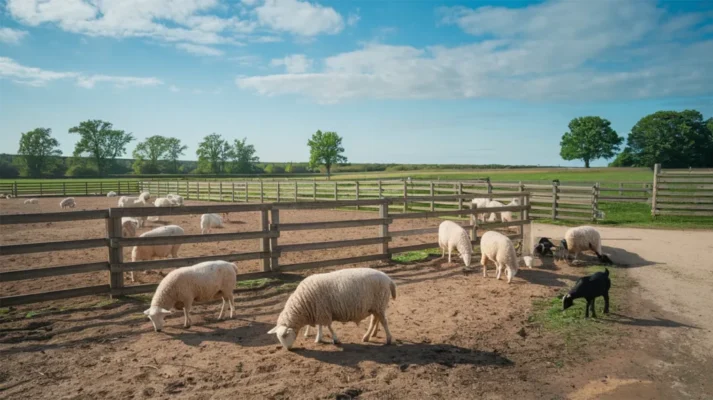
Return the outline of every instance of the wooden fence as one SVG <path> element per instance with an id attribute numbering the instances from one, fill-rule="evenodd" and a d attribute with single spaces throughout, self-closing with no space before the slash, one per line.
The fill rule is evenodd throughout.
<path id="1" fill-rule="evenodd" d="M 394 220 L 422 218 L 472 216 L 483 213 L 510 211 L 517 213 L 518 219 L 510 222 L 464 225 L 471 233 L 472 243 L 478 245 L 477 229 L 490 229 L 516 227 L 518 232 L 508 235 L 513 241 L 520 241 L 522 254 L 529 254 L 532 247 L 531 238 L 529 192 L 515 193 L 523 205 L 492 208 L 476 208 L 464 207 L 457 209 L 411 213 L 391 213 L 388 208 L 401 199 L 372 199 L 302 202 L 211 205 L 159 208 L 113 208 L 105 210 L 9 215 L 0 217 L 0 225 L 40 223 L 66 221 L 106 220 L 106 237 L 102 238 L 43 243 L 8 245 L 0 246 L 0 255 L 5 255 L 107 247 L 108 261 L 82 264 L 15 270 L 0 273 L 0 282 L 12 281 L 100 271 L 109 271 L 109 283 L 102 285 L 62 290 L 0 297 L 0 307 L 17 305 L 91 295 L 105 295 L 118 296 L 152 292 L 157 284 L 125 286 L 123 272 L 154 269 L 177 268 L 211 260 L 242 261 L 259 259 L 264 271 L 240 274 L 237 279 L 244 280 L 270 276 L 277 273 L 390 259 L 392 254 L 438 247 L 437 240 L 429 243 L 389 248 L 389 242 L 395 237 L 437 233 L 438 227 L 391 232 L 390 227 Z M 122 238 L 121 217 L 185 215 L 224 212 L 239 213 L 260 212 L 260 231 L 144 238 L 140 237 Z M 259 240 L 260 251 L 152 261 L 124 262 L 122 248 L 129 246 L 210 242 L 228 240 Z M 302 223 L 280 223 L 280 210 L 313 210 L 355 206 L 364 207 L 378 207 L 378 218 Z M 347 240 L 292 244 L 280 244 L 280 232 L 300 230 L 331 229 L 363 226 L 379 226 L 378 236 Z M 381 245 L 377 253 L 345 258 L 281 265 L 280 258 L 284 253 L 369 245 Z M 411 200 L 429 202 L 454 201 L 468 205 L 473 198 L 488 197 L 481 194 L 462 194 L 445 196 L 418 196 Z"/>
<path id="2" fill-rule="evenodd" d="M 111 191 L 115 192 L 119 195 L 137 193 L 140 191 L 140 184 L 138 180 L 132 181 L 124 181 L 120 180 L 112 181 L 73 181 L 59 182 L 26 180 L 28 181 L 18 181 L 6 183 L 0 183 L 0 193 L 5 194 L 10 194 L 16 197 L 56 197 L 105 195 Z"/>
<path id="3" fill-rule="evenodd" d="M 656 164 L 654 170 L 652 204 L 652 216 L 670 215 L 675 216 L 713 216 L 713 169 L 662 170 L 660 164 Z"/>

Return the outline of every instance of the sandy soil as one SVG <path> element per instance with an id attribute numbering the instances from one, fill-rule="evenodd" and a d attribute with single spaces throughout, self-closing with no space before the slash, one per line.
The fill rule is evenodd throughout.
<path id="1" fill-rule="evenodd" d="M 620 332 L 608 342 L 571 348 L 560 335 L 541 329 L 530 322 L 533 300 L 551 298 L 583 274 L 581 267 L 538 262 L 533 270 L 521 270 L 511 285 L 480 273 L 464 273 L 461 263 L 449 265 L 437 257 L 415 264 L 368 263 L 394 277 L 399 293 L 387 313 L 396 344 L 384 347 L 382 331 L 372 343 L 359 342 L 367 324 L 334 324 L 344 345 L 314 344 L 313 338 L 298 338 L 296 352 L 282 351 L 273 335 L 267 335 L 289 294 L 289 285 L 242 291 L 237 295 L 238 313 L 232 320 L 217 321 L 218 305 L 209 304 L 196 307 L 193 328 L 182 329 L 182 317 L 169 318 L 167 328 L 159 335 L 141 312 L 148 306 L 138 298 L 108 303 L 105 298 L 91 297 L 19 307 L 0 317 L 0 398 L 119 399 L 170 398 L 196 399 L 261 398 L 278 399 L 358 398 L 365 399 L 437 398 L 534 399 L 645 399 L 704 398 L 713 391 L 709 377 L 713 375 L 710 353 L 711 317 L 711 263 L 707 260 L 713 240 L 712 232 L 675 232 L 601 228 L 606 250 L 637 286 L 614 284 L 614 294 L 621 306 L 618 315 L 600 319 Z M 0 237 L 3 244 L 104 236 L 103 222 L 41 225 L 3 227 Z M 104 250 L 0 257 L 1 270 L 68 264 L 104 258 Z M 105 283 L 105 272 L 28 281 L 0 282 L 0 295 Z M 303 231 L 283 239 L 288 243 L 376 236 L 376 228 L 336 230 L 307 237 Z M 284 213 L 283 222 L 369 218 L 373 215 L 357 212 L 320 211 Z M 292 262 L 359 255 L 372 250 L 366 248 L 292 254 Z M 184 245 L 181 256 L 232 252 L 237 244 Z M 257 226 L 257 212 L 233 217 L 244 223 L 228 224 L 224 231 L 251 231 Z M 199 229 L 196 215 L 167 218 L 195 234 Z M 78 199 L 79 208 L 107 208 L 114 199 Z M 29 208 L 16 199 L 0 204 L 2 214 L 21 212 Z M 536 233 L 560 238 L 565 228 L 536 225 Z M 402 230 L 437 225 L 439 221 L 400 221 Z M 240 251 L 255 251 L 258 240 L 239 243 Z M 140 282 L 158 282 L 160 274 L 138 274 Z M 42 211 L 57 211 L 54 199 L 37 207 Z M 258 262 L 240 263 L 243 270 L 259 270 Z M 434 241 L 426 235 L 403 243 Z"/>

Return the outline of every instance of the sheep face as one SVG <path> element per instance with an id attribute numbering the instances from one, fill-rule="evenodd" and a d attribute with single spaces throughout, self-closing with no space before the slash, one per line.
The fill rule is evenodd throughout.
<path id="1" fill-rule="evenodd" d="M 131 221 L 126 221 L 122 223 L 122 233 L 123 237 L 134 237 L 136 236 L 137 222 Z"/>
<path id="2" fill-rule="evenodd" d="M 172 314 L 172 311 L 164 309 L 157 306 L 153 306 L 148 309 L 144 311 L 144 314 L 148 316 L 152 323 L 156 332 L 161 332 L 164 324 L 164 317 L 167 315 Z"/>
<path id="3" fill-rule="evenodd" d="M 285 326 L 279 325 L 270 330 L 267 334 L 276 334 L 278 339 L 283 347 L 288 350 L 291 350 L 297 335 L 297 332 L 293 329 Z"/>
<path id="4" fill-rule="evenodd" d="M 567 309 L 573 305 L 573 300 L 574 300 L 571 294 L 566 294 L 563 298 L 563 311 Z"/>
<path id="5" fill-rule="evenodd" d="M 471 263 L 472 254 L 462 254 L 462 258 L 464 262 L 466 267 L 469 267 Z"/>

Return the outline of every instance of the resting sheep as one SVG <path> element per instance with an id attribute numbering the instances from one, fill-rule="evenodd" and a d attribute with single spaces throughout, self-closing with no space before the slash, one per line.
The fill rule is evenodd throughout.
<path id="1" fill-rule="evenodd" d="M 28 199 L 24 201 L 24 204 L 39 204 L 39 203 L 38 199 L 34 198 L 30 199 Z"/>
<path id="2" fill-rule="evenodd" d="M 60 202 L 60 207 L 64 209 L 65 208 L 75 208 L 76 204 L 74 199 L 73 197 L 69 197 L 64 199 Z"/>
<path id="3" fill-rule="evenodd" d="M 276 326 L 267 333 L 275 334 L 284 348 L 291 349 L 298 331 L 304 326 L 327 326 L 330 331 L 333 343 L 340 343 L 331 325 L 333 321 L 358 323 L 368 316 L 372 316 L 367 331 L 362 340 L 366 343 L 374 333 L 379 322 L 386 333 L 386 344 L 390 344 L 392 340 L 386 317 L 386 311 L 390 298 L 396 299 L 396 287 L 392 280 L 383 272 L 369 268 L 351 268 L 325 273 L 314 274 L 304 279 L 290 296 L 278 318 Z M 321 341 L 320 329 L 318 328 L 317 342 Z"/>
<path id="4" fill-rule="evenodd" d="M 179 249 L 182 244 L 179 243 L 175 244 L 151 245 L 134 246 L 132 249 L 132 262 L 147 260 L 151 260 L 154 258 L 167 258 L 171 255 L 171 258 L 177 258 Z M 141 234 L 140 237 L 152 237 L 175 236 L 184 235 L 184 230 L 180 226 L 174 225 L 166 225 Z M 133 270 L 131 272 L 131 281 L 134 282 Z"/>
<path id="5" fill-rule="evenodd" d="M 182 196 L 173 194 L 168 194 L 166 197 L 167 199 L 171 201 L 174 205 L 183 206 L 184 202 L 184 198 Z"/>
<path id="6" fill-rule="evenodd" d="M 595 301 L 596 297 L 602 296 L 605 302 L 604 313 L 609 313 L 609 298 L 608 293 L 611 286 L 608 268 L 603 272 L 597 272 L 589 276 L 585 276 L 578 279 L 573 288 L 563 298 L 563 311 L 572 306 L 574 299 L 581 298 L 585 298 L 587 302 L 585 309 L 585 318 L 588 318 L 590 309 L 591 309 L 592 317 L 596 318 L 595 305 Z"/>
<path id="7" fill-rule="evenodd" d="M 565 253 L 565 258 L 568 259 L 571 253 L 575 253 L 574 260 L 578 258 L 580 252 L 590 250 L 595 253 L 600 262 L 611 264 L 612 262 L 610 258 L 602 253 L 601 240 L 599 232 L 594 228 L 590 226 L 579 226 L 567 230 L 559 248 L 560 253 Z"/>
<path id="8" fill-rule="evenodd" d="M 217 214 L 202 214 L 200 222 L 201 230 L 201 234 L 210 233 L 212 228 L 217 227 L 222 227 L 223 223 L 222 218 Z"/>
<path id="9" fill-rule="evenodd" d="M 107 197 L 116 197 L 117 195 L 117 193 L 113 191 L 111 191 L 107 193 Z"/>
<path id="10" fill-rule="evenodd" d="M 236 284 L 238 269 L 235 264 L 225 261 L 207 261 L 188 267 L 179 268 L 168 273 L 159 284 L 152 299 L 151 306 L 143 312 L 151 321 L 156 332 L 160 332 L 163 328 L 165 316 L 171 314 L 171 308 L 184 311 L 184 327 L 188 328 L 193 324 L 189 314 L 194 302 L 205 302 L 220 298 L 223 301 L 218 319 L 222 319 L 226 301 L 229 305 L 231 319 L 233 315 L 234 309 L 233 290 Z"/>
<path id="11" fill-rule="evenodd" d="M 472 246 L 470 238 L 467 232 L 458 224 L 450 220 L 446 220 L 439 225 L 438 238 L 439 247 L 442 251 L 442 258 L 444 258 L 447 249 L 448 255 L 448 263 L 451 263 L 451 253 L 454 248 L 457 249 L 463 260 L 466 267 L 470 266 L 472 255 Z"/>
<path id="12" fill-rule="evenodd" d="M 503 267 L 506 270 L 507 282 L 510 283 L 513 277 L 516 275 L 519 268 L 519 262 L 513 245 L 510 239 L 506 236 L 496 231 L 489 231 L 482 235 L 480 243 L 480 247 L 482 255 L 481 262 L 483 269 L 483 276 L 487 277 L 486 266 L 488 260 L 493 261 L 496 266 L 496 279 L 500 279 Z M 528 264 L 528 260 L 524 260 L 530 269 L 532 264 L 530 259 Z"/>

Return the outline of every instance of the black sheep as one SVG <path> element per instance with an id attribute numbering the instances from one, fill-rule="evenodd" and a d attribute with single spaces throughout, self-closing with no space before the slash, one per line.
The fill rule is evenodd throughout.
<path id="1" fill-rule="evenodd" d="M 534 247 L 534 253 L 541 257 L 542 257 L 548 254 L 553 255 L 552 249 L 556 247 L 548 238 L 544 237 L 539 240 L 538 244 Z"/>
<path id="2" fill-rule="evenodd" d="M 589 276 L 585 276 L 578 279 L 574 287 L 570 290 L 568 294 L 563 297 L 563 311 L 572 306 L 574 299 L 581 298 L 585 298 L 587 302 L 585 310 L 585 318 L 589 318 L 589 311 L 591 308 L 592 317 L 596 318 L 595 307 L 595 297 L 603 296 L 605 302 L 604 313 L 609 313 L 609 298 L 608 293 L 611 286 L 611 282 L 609 278 L 609 271 L 605 268 L 605 272 L 597 272 Z"/>

